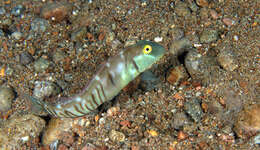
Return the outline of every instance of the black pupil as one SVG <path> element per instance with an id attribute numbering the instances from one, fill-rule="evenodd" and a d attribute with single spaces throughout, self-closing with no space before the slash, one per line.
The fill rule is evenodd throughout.
<path id="1" fill-rule="evenodd" d="M 149 48 L 146 48 L 146 51 L 149 51 Z"/>

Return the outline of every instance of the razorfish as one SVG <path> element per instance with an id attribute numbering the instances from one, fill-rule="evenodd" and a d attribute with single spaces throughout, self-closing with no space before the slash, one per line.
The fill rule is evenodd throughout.
<path id="1" fill-rule="evenodd" d="M 46 111 L 50 114 L 55 117 L 78 117 L 83 116 L 93 111 L 100 105 L 107 101 L 113 99 L 126 85 L 137 77 L 141 73 L 148 69 L 160 59 L 165 53 L 164 47 L 157 43 L 143 40 L 138 42 L 134 45 L 128 47 L 117 55 L 113 57 L 108 59 L 106 63 L 102 64 L 100 68 L 84 89 L 80 93 L 68 98 L 64 98 L 62 97 L 57 100 L 55 104 L 53 104 L 31 97 L 30 98 L 34 107 L 41 108 Z"/>

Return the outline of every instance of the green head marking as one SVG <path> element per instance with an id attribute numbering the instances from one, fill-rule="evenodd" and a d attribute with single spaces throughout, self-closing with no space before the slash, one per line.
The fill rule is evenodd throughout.
<path id="1" fill-rule="evenodd" d="M 165 54 L 165 50 L 164 47 L 159 44 L 155 42 L 147 41 L 140 41 L 136 44 L 139 48 L 140 46 L 140 50 L 138 54 L 133 58 L 135 62 L 138 67 L 138 71 L 141 72 L 142 72 L 149 68 L 155 63 Z"/>

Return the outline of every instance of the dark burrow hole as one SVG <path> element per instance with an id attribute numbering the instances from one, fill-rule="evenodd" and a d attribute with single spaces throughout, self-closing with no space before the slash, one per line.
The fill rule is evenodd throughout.
<path id="1" fill-rule="evenodd" d="M 177 58 L 181 65 L 182 63 L 184 66 L 186 55 L 187 57 L 188 52 L 189 51 L 185 50 L 177 56 Z"/>
<path id="2" fill-rule="evenodd" d="M 5 27 L 1 28 L 5 35 L 6 36 L 13 34 L 12 33 L 11 29 L 10 31 L 9 28 L 7 26 L 3 26 Z"/>

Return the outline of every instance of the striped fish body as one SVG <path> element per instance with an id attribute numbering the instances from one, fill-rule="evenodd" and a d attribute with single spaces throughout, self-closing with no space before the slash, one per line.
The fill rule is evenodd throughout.
<path id="1" fill-rule="evenodd" d="M 134 45 L 129 47 L 125 50 L 120 52 L 119 55 L 110 58 L 107 62 L 103 64 L 93 78 L 85 88 L 78 94 L 72 97 L 68 98 L 62 98 L 58 99 L 56 104 L 52 105 L 42 102 L 36 102 L 43 106 L 47 112 L 56 117 L 79 117 L 85 115 L 94 110 L 100 105 L 106 101 L 113 99 L 126 85 L 134 79 L 141 73 L 149 68 L 161 58 L 165 54 L 165 49 L 160 45 L 154 42 L 146 41 L 141 41 Z"/>

